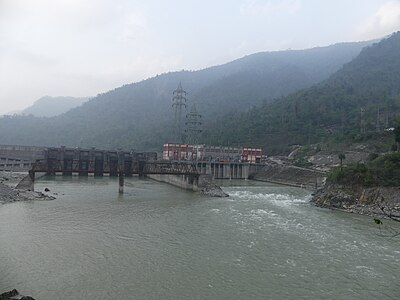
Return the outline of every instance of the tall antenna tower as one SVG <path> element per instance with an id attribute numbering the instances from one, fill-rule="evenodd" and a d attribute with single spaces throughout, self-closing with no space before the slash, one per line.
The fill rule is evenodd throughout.
<path id="1" fill-rule="evenodd" d="M 199 112 L 198 114 L 195 104 L 193 104 L 191 109 L 189 113 L 186 116 L 186 121 L 185 126 L 186 124 L 187 142 L 189 144 L 195 145 L 199 143 L 198 142 L 199 135 L 202 131 L 201 127 L 202 125 L 202 116 Z"/>
<path id="2" fill-rule="evenodd" d="M 182 90 L 182 86 L 180 82 L 177 89 L 173 91 L 173 96 L 172 100 L 173 102 L 172 107 L 174 108 L 175 112 L 175 123 L 174 134 L 175 142 L 177 143 L 181 143 L 182 141 L 182 108 L 186 108 L 187 106 L 186 104 L 187 100 L 186 95 L 187 95 L 186 91 Z"/>

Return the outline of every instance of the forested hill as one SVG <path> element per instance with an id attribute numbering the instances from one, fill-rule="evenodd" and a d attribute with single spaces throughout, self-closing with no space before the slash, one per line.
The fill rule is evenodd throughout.
<path id="1" fill-rule="evenodd" d="M 400 31 L 380 42 L 365 48 L 360 55 L 326 80 L 310 88 L 305 89 L 245 113 L 239 113 L 226 116 L 223 120 L 210 125 L 204 134 L 214 133 L 213 138 L 210 142 L 228 143 L 233 141 L 239 143 L 265 147 L 268 153 L 283 153 L 288 150 L 290 145 L 299 144 L 304 145 L 316 143 L 322 144 L 340 142 L 357 143 L 364 143 L 372 139 L 379 139 L 386 135 L 384 129 L 393 126 L 396 118 L 400 115 Z"/>
<path id="2" fill-rule="evenodd" d="M 59 115 L 66 112 L 71 109 L 75 107 L 79 106 L 88 100 L 88 98 L 80 97 L 82 98 L 70 97 L 56 97 L 44 96 L 39 99 L 33 103 L 30 107 L 28 107 L 17 114 L 28 115 L 32 114 L 37 117 L 51 117 Z"/>
<path id="3" fill-rule="evenodd" d="M 267 52 L 250 55 L 226 64 L 197 71 L 183 71 L 164 74 L 136 83 L 123 86 L 99 95 L 86 103 L 59 116 L 51 118 L 37 118 L 30 116 L 0 117 L 0 144 L 19 144 L 56 146 L 60 145 L 85 147 L 114 148 L 118 147 L 148 150 L 160 148 L 162 144 L 170 140 L 171 126 L 173 115 L 171 104 L 172 91 L 181 83 L 186 91 L 190 102 L 195 101 L 198 109 L 204 116 L 205 123 L 209 123 L 229 113 L 248 110 L 249 108 L 312 85 L 325 79 L 359 54 L 362 48 L 372 42 L 336 44 L 332 46 L 293 51 Z"/>

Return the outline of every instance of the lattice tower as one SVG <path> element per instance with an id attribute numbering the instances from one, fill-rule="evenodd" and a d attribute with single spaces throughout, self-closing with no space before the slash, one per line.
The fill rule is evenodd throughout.
<path id="1" fill-rule="evenodd" d="M 182 109 L 186 109 L 187 105 L 186 104 L 187 100 L 186 95 L 187 95 L 186 91 L 183 90 L 181 83 L 180 82 L 177 89 L 173 91 L 173 96 L 172 100 L 173 102 L 172 106 L 174 109 L 175 115 L 174 134 L 174 138 L 176 143 L 182 143 Z"/>
<path id="2" fill-rule="evenodd" d="M 185 122 L 186 127 L 187 139 L 187 143 L 190 144 L 194 145 L 198 144 L 199 135 L 202 131 L 202 115 L 197 111 L 196 106 L 197 105 L 193 104 L 191 110 L 186 116 L 186 124 Z"/>

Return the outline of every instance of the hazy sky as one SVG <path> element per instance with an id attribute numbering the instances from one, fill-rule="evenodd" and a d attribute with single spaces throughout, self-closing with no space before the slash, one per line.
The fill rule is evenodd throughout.
<path id="1" fill-rule="evenodd" d="M 380 37 L 400 29 L 400 0 L 197 0 L 164 0 L 4 0 L 0 1 L 0 114 L 27 107 L 34 101 L 44 95 L 57 96 L 92 96 L 127 83 L 138 81 L 164 72 L 184 69 L 192 70 L 226 62 L 254 52 L 291 49 L 300 49 L 332 44 L 337 42 L 365 40 Z"/>

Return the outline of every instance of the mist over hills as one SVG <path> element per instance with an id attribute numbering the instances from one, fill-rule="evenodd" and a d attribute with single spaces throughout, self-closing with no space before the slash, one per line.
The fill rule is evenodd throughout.
<path id="1" fill-rule="evenodd" d="M 57 97 L 44 96 L 37 100 L 30 106 L 17 113 L 23 115 L 28 115 L 32 114 L 33 116 L 40 117 L 51 117 L 59 115 L 66 112 L 71 109 L 80 105 L 89 100 L 89 97 L 67 97 L 63 96 Z"/>
<path id="2" fill-rule="evenodd" d="M 226 64 L 197 71 L 186 71 L 166 73 L 137 83 L 128 84 L 97 96 L 80 106 L 72 109 L 62 115 L 50 118 L 39 118 L 31 116 L 6 116 L 0 119 L 0 144 L 17 144 L 58 146 L 112 148 L 120 147 L 144 150 L 160 149 L 162 144 L 171 140 L 173 118 L 172 101 L 172 92 L 180 82 L 188 93 L 189 102 L 196 102 L 199 111 L 203 114 L 205 122 L 210 123 L 232 113 L 244 112 L 255 106 L 270 102 L 277 97 L 281 97 L 323 81 L 359 54 L 362 48 L 372 42 L 362 42 L 358 43 L 345 43 L 305 50 L 294 50 L 253 54 Z"/>
<path id="3" fill-rule="evenodd" d="M 330 149 L 339 143 L 367 143 L 372 140 L 376 141 L 375 146 L 384 140 L 394 143 L 390 133 L 384 131 L 385 128 L 394 126 L 396 118 L 400 117 L 400 31 L 380 42 L 364 48 L 358 56 L 325 81 L 282 98 L 278 99 L 274 103 L 265 104 L 247 112 L 228 115 L 221 120 L 209 125 L 204 134 L 211 142 L 217 142 L 224 144 L 234 141 L 238 143 L 263 146 L 269 154 L 286 153 L 290 145 L 299 144 L 303 145 L 319 143 Z M 386 149 L 379 149 L 383 151 L 390 151 L 389 145 Z"/>

